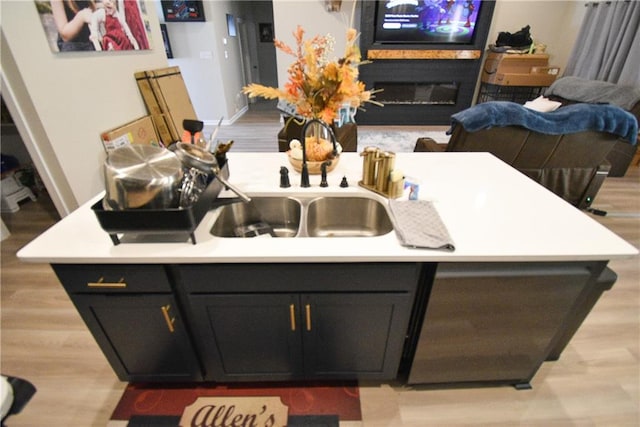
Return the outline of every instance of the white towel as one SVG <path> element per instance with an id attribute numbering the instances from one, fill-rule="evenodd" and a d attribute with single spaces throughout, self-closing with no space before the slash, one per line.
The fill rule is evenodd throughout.
<path id="1" fill-rule="evenodd" d="M 539 97 L 531 101 L 525 102 L 524 107 L 528 108 L 535 111 L 542 112 L 551 112 L 556 110 L 562 105 L 561 102 L 553 101 L 543 96 L 539 96 Z"/>

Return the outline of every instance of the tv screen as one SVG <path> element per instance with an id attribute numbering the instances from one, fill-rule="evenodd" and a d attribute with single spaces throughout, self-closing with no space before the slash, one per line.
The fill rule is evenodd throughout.
<path id="1" fill-rule="evenodd" d="M 165 22 L 200 22 L 205 21 L 205 19 L 202 0 L 189 1 L 185 0 L 162 0 L 161 5 Z"/>
<path id="2" fill-rule="evenodd" d="M 373 42 L 384 43 L 410 43 L 433 44 L 472 44 L 482 1 L 477 0 L 381 0 L 377 2 L 376 19 L 376 28 Z"/>

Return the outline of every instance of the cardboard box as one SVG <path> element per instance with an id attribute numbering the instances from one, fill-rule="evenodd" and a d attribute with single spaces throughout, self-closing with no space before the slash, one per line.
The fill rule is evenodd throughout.
<path id="1" fill-rule="evenodd" d="M 168 115 L 162 114 L 156 114 L 150 116 L 156 131 L 158 135 L 161 142 L 167 147 L 176 141 L 170 129 L 172 122 Z"/>
<path id="2" fill-rule="evenodd" d="M 541 74 L 558 76 L 560 72 L 560 67 L 554 66 L 547 66 L 545 67 L 532 67 L 531 72 L 531 74 Z"/>
<path id="3" fill-rule="evenodd" d="M 144 71 L 135 73 L 136 80 L 149 114 L 153 116 L 157 127 L 160 122 L 159 116 L 164 116 L 166 127 L 171 135 L 172 142 L 180 141 L 183 131 L 182 123 L 184 119 L 191 119 L 198 120 L 179 68 L 175 66 L 156 70 Z"/>
<path id="4" fill-rule="evenodd" d="M 548 87 L 555 81 L 557 74 L 532 73 L 526 74 L 521 74 L 510 73 L 506 74 L 497 74 L 494 84 L 505 86 L 519 86 L 542 87 Z"/>
<path id="5" fill-rule="evenodd" d="M 498 75 L 515 74 L 530 74 L 535 67 L 548 67 L 549 54 L 512 54 L 489 52 L 486 56 L 482 71 L 481 81 L 485 83 L 498 84 Z"/>
<path id="6" fill-rule="evenodd" d="M 109 151 L 122 146 L 130 144 L 146 144 L 158 146 L 161 145 L 152 120 L 150 116 L 146 116 L 114 129 L 102 133 L 101 136 L 105 149 Z"/>

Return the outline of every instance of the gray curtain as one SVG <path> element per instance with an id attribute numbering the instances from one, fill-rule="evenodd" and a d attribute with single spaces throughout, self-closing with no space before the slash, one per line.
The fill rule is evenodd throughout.
<path id="1" fill-rule="evenodd" d="M 586 4 L 587 11 L 565 71 L 564 75 L 627 85 L 640 86 L 640 1 L 608 1 L 606 2 L 590 2 Z"/>

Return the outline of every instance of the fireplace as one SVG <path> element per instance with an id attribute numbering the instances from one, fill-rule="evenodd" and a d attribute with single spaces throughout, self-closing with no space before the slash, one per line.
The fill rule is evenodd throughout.
<path id="1" fill-rule="evenodd" d="M 377 82 L 374 88 L 378 93 L 376 97 L 377 101 L 385 105 L 395 105 L 399 104 L 408 105 L 413 105 L 417 104 L 426 105 L 455 105 L 457 99 L 457 95 L 459 84 L 455 82 L 448 83 L 428 82 Z"/>
<path id="2" fill-rule="evenodd" d="M 365 110 L 357 114 L 358 124 L 385 125 L 449 125 L 451 115 L 471 106 L 480 69 L 479 65 L 471 63 L 467 60 L 411 60 L 378 60 L 360 67 L 360 77 L 366 87 L 381 91 L 375 94 L 375 100 L 381 103 L 385 106 L 365 105 Z M 472 62 L 481 62 L 477 59 Z"/>
<path id="3" fill-rule="evenodd" d="M 495 2 L 474 0 L 476 17 L 472 38 L 463 43 L 460 38 L 454 43 L 443 40 L 401 41 L 385 40 L 381 33 L 385 24 L 380 16 L 386 9 L 402 3 L 406 9 L 414 2 L 390 1 L 362 1 L 360 46 L 364 58 L 372 61 L 360 66 L 360 78 L 368 88 L 375 90 L 375 100 L 382 103 L 383 107 L 367 104 L 357 115 L 356 119 L 359 124 L 376 125 L 449 125 L 451 115 L 471 106 L 482 63 L 482 56 L 486 42 Z M 414 26 L 403 34 L 407 38 L 415 36 L 417 31 Z M 427 30 L 420 31 L 420 37 L 429 37 Z"/>

